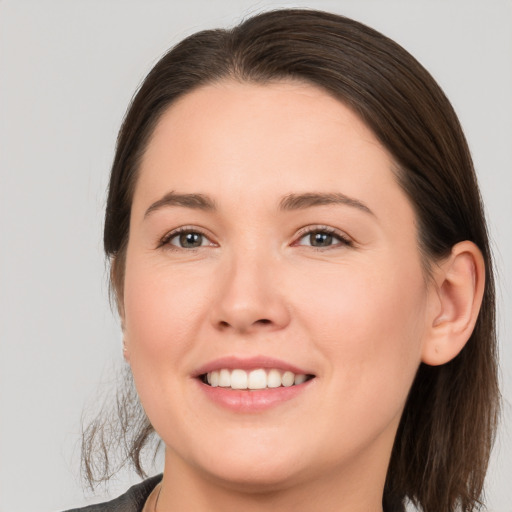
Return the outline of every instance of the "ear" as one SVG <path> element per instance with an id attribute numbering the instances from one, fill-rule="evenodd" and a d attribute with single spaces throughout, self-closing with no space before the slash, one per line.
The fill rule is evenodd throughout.
<path id="1" fill-rule="evenodd" d="M 127 333 L 125 328 L 124 309 L 125 308 L 121 309 L 119 306 L 118 308 L 120 321 L 121 322 L 121 326 L 123 338 L 122 341 L 123 353 L 123 357 L 127 363 L 130 363 L 130 357 L 129 344 L 127 338 Z"/>
<path id="2" fill-rule="evenodd" d="M 445 364 L 457 356 L 471 336 L 477 319 L 483 297 L 485 278 L 485 264 L 480 250 L 473 242 L 465 241 L 457 244 L 453 247 L 450 256 L 440 263 L 434 271 L 434 288 L 431 294 L 433 302 L 429 312 L 427 336 L 422 347 L 422 362 L 433 366 Z"/>
<path id="3" fill-rule="evenodd" d="M 123 293 L 125 256 L 123 252 L 122 255 L 114 257 L 111 261 L 110 274 L 110 282 L 111 290 L 113 293 L 120 321 L 123 335 L 123 356 L 125 361 L 129 363 L 129 352 L 127 344 L 125 328 L 124 296 Z"/>
<path id="4" fill-rule="evenodd" d="M 126 339 L 127 338 L 123 337 L 123 356 L 126 362 L 129 363 L 130 363 L 130 353 L 127 347 Z"/>
<path id="5" fill-rule="evenodd" d="M 121 323 L 121 327 L 123 336 L 122 344 L 123 348 L 123 356 L 126 362 L 129 363 L 130 361 L 130 353 L 128 348 L 128 344 L 126 331 L 125 327 L 124 316 L 119 313 Z"/>

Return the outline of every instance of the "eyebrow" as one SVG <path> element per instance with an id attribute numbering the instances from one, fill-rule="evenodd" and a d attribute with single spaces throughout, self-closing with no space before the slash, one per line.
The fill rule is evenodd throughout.
<path id="1" fill-rule="evenodd" d="M 306 193 L 302 194 L 290 194 L 283 197 L 279 204 L 279 209 L 283 211 L 288 211 L 299 210 L 317 206 L 332 205 L 343 205 L 353 207 L 372 215 L 374 214 L 367 205 L 357 199 L 351 198 L 341 193 Z M 173 192 L 169 192 L 160 199 L 150 205 L 143 216 L 146 217 L 155 211 L 165 207 L 171 207 L 175 206 L 201 210 L 206 211 L 212 211 L 216 210 L 215 202 L 207 196 L 202 194 L 180 194 Z"/>
<path id="2" fill-rule="evenodd" d="M 145 212 L 144 217 L 148 217 L 151 213 L 164 207 L 170 207 L 175 206 L 201 210 L 206 211 L 211 211 L 216 209 L 214 201 L 210 198 L 202 194 L 178 194 L 174 192 L 169 192 L 160 199 L 153 203 Z"/>
<path id="3" fill-rule="evenodd" d="M 282 199 L 279 206 L 281 210 L 290 211 L 303 209 L 311 207 L 329 205 L 344 205 L 356 208 L 364 212 L 374 215 L 374 214 L 368 206 L 359 200 L 349 197 L 341 193 L 306 193 L 302 194 L 289 194 Z"/>

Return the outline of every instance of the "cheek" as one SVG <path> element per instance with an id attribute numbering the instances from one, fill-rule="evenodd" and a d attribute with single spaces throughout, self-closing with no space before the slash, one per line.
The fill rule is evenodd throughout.
<path id="1" fill-rule="evenodd" d="M 175 355 L 186 349 L 197 334 L 198 327 L 197 318 L 207 310 L 208 296 L 206 292 L 207 282 L 203 279 L 189 279 L 186 268 L 171 273 L 157 265 L 145 262 L 127 260 L 124 307 L 125 311 L 125 337 L 129 352 L 144 359 L 153 358 L 160 361 L 163 354 Z"/>
<path id="2" fill-rule="evenodd" d="M 308 317 L 308 325 L 318 350 L 329 358 L 331 375 L 340 380 L 339 386 L 345 388 L 348 395 L 358 396 L 374 402 L 376 390 L 378 395 L 388 392 L 398 396 L 399 401 L 405 400 L 406 395 L 420 362 L 421 356 L 421 346 L 425 332 L 425 287 L 420 267 L 404 261 L 402 265 L 388 265 L 352 267 L 322 280 L 324 286 L 318 287 L 318 274 L 315 281 L 307 282 L 302 289 L 302 297 L 297 303 L 307 304 L 300 316 Z"/>
<path id="3" fill-rule="evenodd" d="M 384 335 L 392 332 L 405 334 L 409 328 L 414 330 L 421 324 L 420 319 L 424 310 L 426 294 L 421 271 L 393 266 L 376 265 L 374 269 L 370 266 L 352 267 L 322 275 L 316 272 L 311 280 L 303 280 L 300 288 L 301 298 L 295 302 L 298 307 L 303 306 L 303 311 L 312 319 L 318 319 L 318 328 L 322 331 L 337 332 L 340 337 L 366 344 L 381 345 L 400 341 Z M 383 336 L 370 337 L 366 336 L 372 331 Z"/>
<path id="4" fill-rule="evenodd" d="M 200 348 L 197 343 L 205 316 L 209 310 L 207 306 L 210 300 L 207 293 L 208 281 L 204 279 L 190 279 L 190 271 L 186 269 L 170 272 L 161 261 L 157 262 L 135 256 L 127 259 L 124 302 L 125 310 L 124 333 L 128 356 L 137 391 L 145 411 L 156 430 L 168 440 L 168 431 L 179 437 L 178 432 L 183 424 L 191 425 L 195 420 L 185 402 L 190 371 L 197 362 Z"/>

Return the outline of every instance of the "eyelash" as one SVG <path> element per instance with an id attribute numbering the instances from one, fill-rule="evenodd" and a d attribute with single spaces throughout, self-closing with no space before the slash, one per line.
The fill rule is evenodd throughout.
<path id="1" fill-rule="evenodd" d="M 344 246 L 353 247 L 353 241 L 343 234 L 337 230 L 333 228 L 328 226 L 319 225 L 317 226 L 309 226 L 303 229 L 299 232 L 295 242 L 291 245 L 303 245 L 298 243 L 301 240 L 309 235 L 310 236 L 315 233 L 326 234 L 338 240 L 338 243 L 335 243 L 329 246 L 322 247 L 318 247 L 310 245 L 305 245 L 318 251 L 323 251 Z"/>
<path id="2" fill-rule="evenodd" d="M 327 226 L 320 225 L 316 226 L 309 226 L 299 231 L 292 246 L 306 246 L 318 251 L 323 251 L 343 246 L 352 247 L 354 242 L 334 228 Z M 212 246 L 216 244 L 210 240 L 208 235 L 200 229 L 196 227 L 186 226 L 182 226 L 165 235 L 159 242 L 158 248 L 165 246 L 169 250 L 182 250 L 193 251 L 206 246 Z M 196 234 L 203 237 L 211 243 L 190 248 L 182 247 L 170 243 L 171 240 L 183 234 Z M 304 245 L 299 243 L 302 239 L 315 233 L 328 235 L 338 240 L 338 243 L 323 247 L 310 245 Z"/>
<path id="3" fill-rule="evenodd" d="M 204 232 L 196 227 L 187 226 L 183 226 L 176 229 L 165 235 L 160 241 L 158 247 L 166 246 L 166 249 L 179 251 L 181 250 L 193 251 L 205 246 L 201 245 L 197 247 L 189 248 L 182 247 L 169 243 L 172 239 L 179 236 L 183 234 L 195 234 L 199 235 L 203 237 L 210 242 L 210 246 L 215 244 L 211 242 L 209 236 Z"/>

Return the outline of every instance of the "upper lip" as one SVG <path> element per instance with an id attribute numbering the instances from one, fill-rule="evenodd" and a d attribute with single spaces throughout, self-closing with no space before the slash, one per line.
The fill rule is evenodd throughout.
<path id="1" fill-rule="evenodd" d="M 284 371 L 289 371 L 297 375 L 298 374 L 312 375 L 313 373 L 297 366 L 276 358 L 264 356 L 243 357 L 229 356 L 225 356 L 206 363 L 197 369 L 193 374 L 195 377 L 223 369 L 240 369 L 244 370 L 265 369 L 276 369 Z"/>

